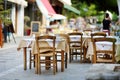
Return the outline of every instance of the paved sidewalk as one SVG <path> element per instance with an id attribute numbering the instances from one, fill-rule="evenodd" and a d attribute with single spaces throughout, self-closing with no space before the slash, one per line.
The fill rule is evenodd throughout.
<path id="1" fill-rule="evenodd" d="M 43 68 L 42 67 L 42 71 L 41 75 L 39 75 L 35 74 L 34 68 L 33 67 L 30 71 L 29 67 L 26 71 L 23 69 L 23 56 L 22 52 L 23 53 L 22 49 L 19 51 L 17 51 L 17 47 L 21 39 L 25 37 L 20 37 L 16 36 L 15 38 L 16 42 L 16 44 L 12 38 L 10 42 L 4 44 L 3 48 L 0 48 L 0 80 L 85 80 L 86 75 L 88 72 L 91 66 L 93 66 L 93 64 L 89 63 L 82 63 L 76 62 L 72 63 L 68 63 L 68 68 L 63 72 L 60 71 L 60 64 L 57 66 L 59 66 L 58 68 L 59 70 L 56 75 L 53 75 L 52 70 L 51 68 L 51 70 L 47 70 L 47 71 Z M 27 60 L 29 63 L 28 59 Z"/>
<path id="2" fill-rule="evenodd" d="M 15 39 L 14 40 L 12 36 L 10 36 L 10 42 L 8 38 L 7 43 L 5 43 L 3 44 L 3 48 L 0 48 L 0 51 L 1 49 L 7 49 L 7 48 L 15 47 L 18 46 L 19 43 L 21 39 L 25 37 L 21 37 L 21 36 L 15 36 Z M 15 40 L 15 41 L 14 41 Z"/>
<path id="3" fill-rule="evenodd" d="M 86 72 L 92 64 L 83 64 L 85 65 L 78 63 L 74 63 L 68 64 L 68 68 L 63 72 L 60 71 L 60 67 L 58 68 L 59 70 L 57 74 L 55 75 L 53 75 L 52 70 L 47 71 L 46 72 L 44 68 L 41 70 L 43 70 L 41 75 L 39 75 L 35 74 L 34 68 L 33 67 L 30 71 L 29 67 L 26 71 L 24 71 L 23 66 L 23 53 L 22 55 L 23 51 L 22 50 L 18 51 L 17 52 L 17 47 L 21 39 L 25 37 L 20 37 L 16 36 L 15 38 L 16 42 L 16 44 L 12 38 L 11 38 L 10 42 L 4 43 L 4 44 L 3 48 L 0 48 L 0 56 L 1 54 L 0 59 L 0 80 L 75 80 L 73 79 L 78 80 L 85 80 L 85 78 L 84 74 L 86 74 Z"/>
<path id="4" fill-rule="evenodd" d="M 23 58 L 22 49 L 21 51 L 17 51 L 16 48 L 17 47 L 10 47 L 12 48 L 8 48 L 6 49 L 0 50 L 0 56 L 1 54 L 0 59 L 0 80 L 75 80 L 73 79 L 78 80 L 85 80 L 85 75 L 84 75 L 91 65 L 92 64 L 83 64 L 85 65 L 78 63 L 74 63 L 68 64 L 68 68 L 63 72 L 60 71 L 60 67 L 58 68 L 59 70 L 57 74 L 55 75 L 53 75 L 52 70 L 47 71 L 46 72 L 44 68 L 41 70 L 43 70 L 41 75 L 39 75 L 35 74 L 34 68 L 33 67 L 30 71 L 29 67 L 25 72 L 23 69 Z"/>

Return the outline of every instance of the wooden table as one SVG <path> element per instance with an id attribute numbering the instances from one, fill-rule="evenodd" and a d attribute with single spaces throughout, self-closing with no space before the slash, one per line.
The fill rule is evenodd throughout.
<path id="1" fill-rule="evenodd" d="M 24 66 L 24 70 L 27 70 L 27 49 L 30 48 L 31 48 L 32 55 L 33 54 L 37 54 L 37 51 L 35 43 L 35 39 L 31 38 L 26 38 L 28 39 L 22 39 L 19 44 L 17 49 L 18 51 L 23 48 L 23 54 Z M 56 48 L 56 49 L 61 50 L 61 60 L 62 60 L 61 63 L 61 70 L 63 73 L 64 70 L 64 66 L 63 68 L 64 64 L 64 60 L 62 58 L 64 58 L 64 54 L 67 50 L 66 49 L 66 44 L 65 40 L 56 40 L 56 45 L 57 43 Z M 49 43 L 50 45 L 50 42 Z"/>
<path id="2" fill-rule="evenodd" d="M 27 70 L 27 49 L 30 48 L 31 48 L 32 41 L 35 39 L 29 38 L 27 39 L 22 39 L 19 44 L 17 49 L 18 51 L 23 48 L 23 54 L 24 66 L 24 70 Z"/>

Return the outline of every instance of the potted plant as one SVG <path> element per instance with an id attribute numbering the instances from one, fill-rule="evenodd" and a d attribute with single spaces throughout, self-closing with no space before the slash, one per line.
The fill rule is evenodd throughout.
<path id="1" fill-rule="evenodd" d="M 27 24 L 30 20 L 31 19 L 27 16 L 25 16 L 24 19 L 24 35 L 30 35 L 30 28 Z"/>

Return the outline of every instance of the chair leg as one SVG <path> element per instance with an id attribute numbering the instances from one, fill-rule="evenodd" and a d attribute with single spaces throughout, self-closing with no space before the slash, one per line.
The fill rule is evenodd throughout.
<path id="1" fill-rule="evenodd" d="M 82 62 L 82 49 L 80 52 L 80 62 Z"/>
<path id="2" fill-rule="evenodd" d="M 32 57 L 34 58 L 33 65 L 35 68 L 35 55 Z"/>
<path id="3" fill-rule="evenodd" d="M 31 51 L 30 49 L 29 61 L 29 69 L 31 69 L 31 61 L 32 63 L 31 56 Z"/>
<path id="4" fill-rule="evenodd" d="M 115 55 L 112 55 L 112 63 L 115 63 Z"/>
<path id="5" fill-rule="evenodd" d="M 76 50 L 75 48 L 75 53 L 77 53 L 77 48 Z M 77 54 L 76 55 L 76 61 L 77 59 Z"/>
<path id="6" fill-rule="evenodd" d="M 58 72 L 57 60 L 57 54 L 55 55 L 56 61 L 56 72 Z"/>
<path id="7" fill-rule="evenodd" d="M 38 55 L 36 53 L 35 58 L 35 73 L 38 74 Z"/>
<path id="8" fill-rule="evenodd" d="M 67 61 L 68 57 L 66 56 L 68 56 L 66 52 L 65 54 L 63 50 L 59 52 L 56 53 L 62 53 L 61 54 L 61 60 L 57 60 L 57 54 L 56 55 L 56 61 L 60 61 L 61 63 L 61 72 L 64 72 L 64 67 L 67 68 Z M 56 72 L 58 72 L 57 63 L 56 64 Z"/>
<path id="9" fill-rule="evenodd" d="M 96 55 L 92 55 L 92 62 L 95 63 L 96 63 L 96 59 L 97 59 Z"/>
<path id="10" fill-rule="evenodd" d="M 56 72 L 56 60 L 54 55 L 53 60 L 53 73 L 55 76 Z"/>
<path id="11" fill-rule="evenodd" d="M 64 51 L 62 49 L 61 54 L 61 72 L 64 72 L 64 61 L 65 63 L 64 58 Z"/>
<path id="12" fill-rule="evenodd" d="M 38 68 L 37 71 L 38 69 L 38 74 L 41 74 L 41 63 L 40 65 L 41 59 L 39 55 L 38 56 L 38 61 L 37 65 L 38 63 L 37 68 Z"/>
<path id="13" fill-rule="evenodd" d="M 87 48 L 84 47 L 83 50 L 83 56 L 84 60 L 83 58 L 84 62 L 86 59 Z"/>
<path id="14" fill-rule="evenodd" d="M 65 68 L 67 68 L 67 63 L 68 57 L 67 59 L 68 53 L 65 53 Z"/>
<path id="15" fill-rule="evenodd" d="M 70 48 L 69 57 L 69 61 L 71 64 L 71 50 Z"/>
<path id="16" fill-rule="evenodd" d="M 73 60 L 74 54 L 73 56 L 73 51 L 75 50 L 71 49 L 71 60 Z"/>
<path id="17" fill-rule="evenodd" d="M 35 66 L 35 55 L 32 56 L 31 50 L 30 49 L 29 61 L 29 69 L 31 69 L 32 65 L 32 61 L 33 63 L 34 68 Z"/>

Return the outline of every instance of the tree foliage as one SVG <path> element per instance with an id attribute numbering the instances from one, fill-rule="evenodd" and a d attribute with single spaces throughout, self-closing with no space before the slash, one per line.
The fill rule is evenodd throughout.
<path id="1" fill-rule="evenodd" d="M 72 6 L 76 8 L 80 11 L 80 15 L 77 16 L 81 16 L 83 17 L 92 16 L 96 16 L 98 19 L 100 23 L 102 21 L 104 17 L 103 17 L 105 12 L 108 10 L 109 11 L 112 13 L 114 18 L 112 19 L 115 20 L 117 19 L 118 11 L 118 9 L 117 0 L 103 0 L 105 1 L 101 0 L 71 0 L 72 4 Z"/>
<path id="2" fill-rule="evenodd" d="M 96 5 L 94 4 L 90 4 L 90 5 L 85 2 L 78 2 L 78 0 L 73 0 L 72 2 L 73 6 L 79 10 L 80 12 L 80 16 L 84 16 L 82 17 L 89 16 L 93 16 L 97 14 Z"/>
<path id="3" fill-rule="evenodd" d="M 114 12 L 118 14 L 118 9 L 117 0 L 71 0 L 72 2 L 72 4 L 77 4 L 86 2 L 87 5 L 93 4 L 96 5 L 96 10 L 99 11 L 104 11 L 108 10 Z"/>
<path id="4" fill-rule="evenodd" d="M 10 9 L 5 10 L 4 7 L 4 0 L 0 0 L 0 20 L 1 18 L 2 22 L 6 23 L 4 24 L 7 25 L 11 24 L 11 21 L 9 17 L 10 13 Z"/>

